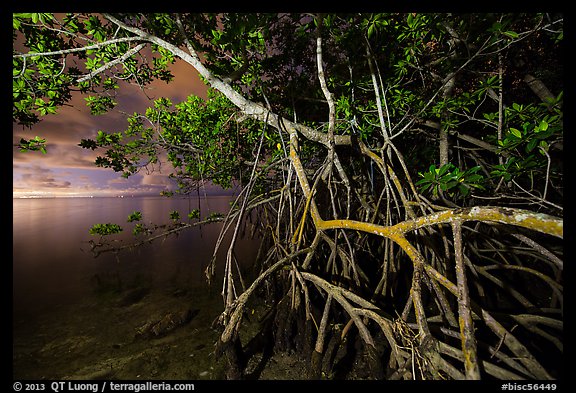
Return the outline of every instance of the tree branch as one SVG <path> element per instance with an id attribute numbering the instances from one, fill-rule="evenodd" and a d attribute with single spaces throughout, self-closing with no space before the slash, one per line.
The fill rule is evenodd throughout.
<path id="1" fill-rule="evenodd" d="M 81 83 L 90 79 L 102 72 L 106 70 L 111 68 L 116 65 L 123 62 L 138 52 L 145 47 L 146 43 L 141 43 L 114 60 L 107 63 L 97 69 L 82 77 L 77 80 L 77 83 Z"/>

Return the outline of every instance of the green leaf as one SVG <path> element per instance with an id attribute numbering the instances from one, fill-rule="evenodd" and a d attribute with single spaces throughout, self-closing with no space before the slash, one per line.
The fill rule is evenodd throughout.
<path id="1" fill-rule="evenodd" d="M 533 139 L 527 144 L 526 148 L 526 152 L 529 153 L 535 148 L 538 143 L 538 141 L 537 139 Z"/>
<path id="2" fill-rule="evenodd" d="M 415 182 L 415 185 L 420 185 L 428 183 L 428 180 L 424 178 L 422 179 L 421 179 Z M 420 176 L 425 176 L 421 173 L 419 173 Z"/>
<path id="3" fill-rule="evenodd" d="M 368 28 L 367 32 L 368 36 L 368 38 L 371 38 L 372 34 L 373 35 L 375 28 L 374 24 L 371 24 Z"/>
<path id="4" fill-rule="evenodd" d="M 537 133 L 541 131 L 546 131 L 548 128 L 548 124 L 545 120 L 541 120 L 540 124 L 539 125 L 534 131 Z"/>
<path id="5" fill-rule="evenodd" d="M 507 32 L 502 32 L 503 35 L 505 35 L 510 38 L 515 39 L 519 37 L 518 33 L 517 33 L 513 31 L 505 31 Z"/>
<path id="6" fill-rule="evenodd" d="M 89 233 L 93 235 L 98 235 L 105 236 L 119 233 L 123 230 L 119 225 L 110 223 L 106 223 L 108 224 L 96 224 L 91 227 L 93 228 L 90 228 Z"/>
<path id="7" fill-rule="evenodd" d="M 483 179 L 483 176 L 479 174 L 475 174 L 470 176 L 469 175 L 466 179 L 467 184 L 468 183 L 472 183 L 480 181 Z"/>
<path id="8" fill-rule="evenodd" d="M 145 233 L 146 232 L 146 228 L 143 224 L 139 223 L 137 224 L 136 224 L 133 230 L 133 233 L 135 236 L 141 233 Z"/>
<path id="9" fill-rule="evenodd" d="M 188 213 L 188 218 L 191 219 L 196 219 L 200 217 L 200 211 L 198 209 L 194 209 Z"/>
<path id="10" fill-rule="evenodd" d="M 407 23 L 410 28 L 412 28 L 414 23 L 413 16 L 412 12 L 411 14 L 410 12 L 407 17 Z"/>
<path id="11" fill-rule="evenodd" d="M 130 214 L 127 220 L 127 222 L 129 222 L 140 221 L 142 218 L 142 213 L 138 211 L 134 211 L 134 212 Z"/>
<path id="12" fill-rule="evenodd" d="M 522 138 L 522 134 L 520 130 L 511 127 L 510 129 L 510 133 L 516 137 L 520 139 Z"/>
<path id="13" fill-rule="evenodd" d="M 469 188 L 462 184 L 458 186 L 459 191 L 463 197 L 466 197 L 469 193 Z"/>
<path id="14" fill-rule="evenodd" d="M 449 163 L 442 166 L 437 172 L 440 177 L 445 174 L 448 170 L 453 168 L 453 165 Z"/>
<path id="15" fill-rule="evenodd" d="M 170 212 L 170 218 L 171 220 L 176 221 L 180 219 L 180 215 L 178 211 L 174 210 Z"/>

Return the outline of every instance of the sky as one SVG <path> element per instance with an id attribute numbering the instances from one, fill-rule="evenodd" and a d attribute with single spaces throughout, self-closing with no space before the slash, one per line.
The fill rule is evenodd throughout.
<path id="1" fill-rule="evenodd" d="M 47 139 L 47 155 L 40 152 L 21 152 L 13 146 L 13 197 L 54 197 L 127 196 L 147 194 L 159 195 L 160 191 L 174 188 L 173 182 L 168 179 L 166 170 L 149 174 L 142 172 L 125 179 L 118 173 L 109 168 L 99 168 L 94 165 L 94 160 L 103 151 L 83 149 L 78 144 L 82 138 L 94 139 L 98 131 L 115 132 L 124 130 L 127 124 L 126 116 L 118 112 L 123 111 L 127 113 L 142 112 L 150 105 L 146 94 L 152 99 L 167 97 L 175 104 L 184 100 L 191 94 L 206 98 L 206 87 L 193 67 L 180 60 L 170 67 L 175 77 L 171 83 L 157 81 L 147 88 L 145 95 L 138 86 L 121 86 L 117 98 L 118 106 L 107 114 L 98 116 L 92 116 L 81 95 L 75 96 L 68 106 L 61 107 L 57 114 L 43 117 L 41 122 L 29 129 L 13 123 L 13 145 L 17 144 L 21 138 L 30 139 L 37 136 Z"/>

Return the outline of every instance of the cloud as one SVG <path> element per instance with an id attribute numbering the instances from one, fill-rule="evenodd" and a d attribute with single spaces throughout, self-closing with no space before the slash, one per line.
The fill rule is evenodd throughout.
<path id="1" fill-rule="evenodd" d="M 204 99 L 207 97 L 207 87 L 199 77 L 195 69 L 189 64 L 182 60 L 178 60 L 169 67 L 174 76 L 174 80 L 169 84 L 161 81 L 157 81 L 151 85 L 151 92 L 153 92 L 156 98 L 161 97 L 169 97 L 175 103 L 183 101 L 191 94 L 198 96 Z"/>
<path id="2" fill-rule="evenodd" d="M 103 115 L 93 117 L 84 101 L 85 96 L 75 93 L 68 106 L 60 107 L 57 114 L 43 117 L 41 122 L 30 129 L 13 124 L 13 145 L 17 145 L 21 138 L 30 139 L 39 136 L 47 140 L 47 155 L 36 152 L 21 153 L 15 146 L 13 150 L 13 195 L 34 195 L 53 194 L 58 191 L 83 194 L 96 193 L 157 193 L 168 188 L 174 188 L 174 182 L 167 177 L 167 173 L 155 171 L 147 174 L 143 172 L 128 179 L 124 179 L 110 169 L 96 167 L 94 163 L 97 156 L 105 154 L 103 150 L 94 151 L 81 148 L 78 144 L 83 139 L 95 139 L 98 131 L 117 132 L 127 129 L 127 116 L 135 112 L 142 113 L 153 104 L 152 100 L 162 97 L 169 97 L 174 104 L 185 100 L 188 95 L 193 94 L 205 98 L 207 89 L 192 66 L 178 59 L 170 68 L 175 76 L 174 80 L 168 84 L 162 81 L 156 81 L 144 89 L 136 85 L 123 84 L 114 98 L 118 103 L 115 109 Z"/>
<path id="3" fill-rule="evenodd" d="M 169 178 L 165 174 L 161 174 L 156 172 L 155 173 L 144 175 L 142 178 L 141 185 L 144 186 L 164 186 L 162 187 L 174 186 L 175 182 Z"/>
<path id="4" fill-rule="evenodd" d="M 52 170 L 44 167 L 34 165 L 29 167 L 21 167 L 21 172 L 20 177 L 15 185 L 15 187 L 22 189 L 40 189 L 44 188 L 55 189 L 69 189 L 72 184 L 70 181 L 57 179 Z"/>

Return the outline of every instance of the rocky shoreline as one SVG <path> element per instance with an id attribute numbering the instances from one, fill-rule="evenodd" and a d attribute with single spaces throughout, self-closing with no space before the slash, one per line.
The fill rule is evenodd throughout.
<path id="1" fill-rule="evenodd" d="M 200 291 L 185 292 L 172 290 L 156 291 L 134 289 L 115 294 L 97 295 L 88 303 L 64 306 L 54 312 L 39 315 L 35 321 L 14 321 L 13 362 L 13 378 L 26 380 L 61 379 L 65 380 L 120 379 L 220 379 L 219 363 L 213 356 L 213 343 L 217 341 L 218 333 L 209 327 L 218 313 L 218 299 Z"/>

